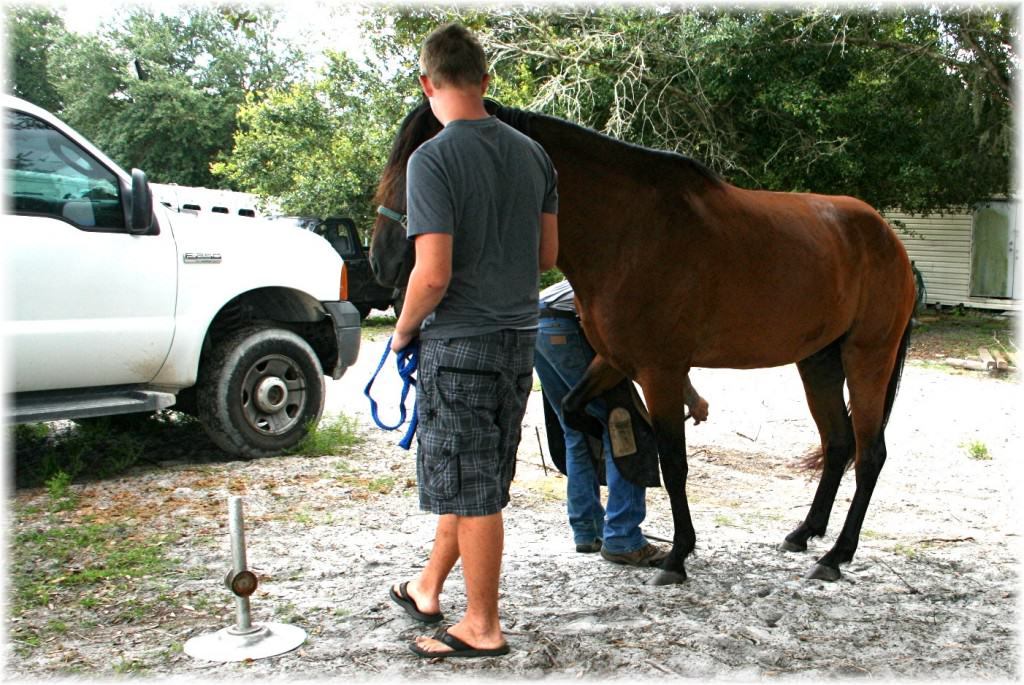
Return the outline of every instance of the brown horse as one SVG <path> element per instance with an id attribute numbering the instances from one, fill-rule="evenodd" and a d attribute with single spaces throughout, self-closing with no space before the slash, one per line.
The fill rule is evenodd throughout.
<path id="1" fill-rule="evenodd" d="M 828 580 L 840 578 L 839 566 L 853 558 L 871 495 L 886 457 L 884 431 L 893 405 L 907 349 L 916 287 L 903 245 L 885 220 L 864 202 L 848 197 L 743 190 L 727 183 L 698 162 L 683 156 L 631 145 L 554 117 L 487 104 L 489 111 L 542 144 L 559 172 L 559 266 L 574 287 L 586 336 L 598 354 L 582 381 L 565 399 L 565 412 L 580 414 L 587 401 L 628 376 L 642 386 L 657 439 L 664 482 L 670 498 L 674 527 L 673 547 L 654 584 L 685 581 L 685 558 L 694 549 L 695 537 L 685 490 L 687 471 L 681 382 L 692 367 L 760 368 L 796 363 L 821 440 L 821 477 L 808 515 L 781 545 L 786 551 L 805 551 L 809 537 L 824 536 L 842 475 L 853 461 L 857 488 L 836 544 L 812 568 L 807 577 Z M 425 102 L 403 120 L 378 190 L 379 212 L 370 253 L 379 281 L 401 287 L 408 275 L 411 251 L 399 221 L 405 206 L 405 163 L 417 146 L 441 129 Z"/>

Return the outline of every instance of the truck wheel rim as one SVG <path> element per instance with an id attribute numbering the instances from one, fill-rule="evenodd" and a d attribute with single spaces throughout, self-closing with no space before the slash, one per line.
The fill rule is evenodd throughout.
<path id="1" fill-rule="evenodd" d="M 241 391 L 241 405 L 246 421 L 257 432 L 267 435 L 280 435 L 291 429 L 302 420 L 307 399 L 306 378 L 301 368 L 294 360 L 282 355 L 273 354 L 262 357 L 252 365 L 243 380 Z"/>

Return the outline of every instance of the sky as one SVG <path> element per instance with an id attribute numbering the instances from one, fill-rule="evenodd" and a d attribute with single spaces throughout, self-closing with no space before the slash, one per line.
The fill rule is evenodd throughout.
<path id="1" fill-rule="evenodd" d="M 344 51 L 357 60 L 363 56 L 366 42 L 358 26 L 358 11 L 361 7 L 355 3 L 321 0 L 293 0 L 287 3 L 279 0 L 267 4 L 278 7 L 286 7 L 287 11 L 283 13 L 281 32 L 284 37 L 300 41 L 307 49 L 308 54 L 315 58 L 326 48 L 330 47 Z M 147 2 L 113 2 L 106 0 L 95 2 L 70 0 L 65 2 L 41 2 L 61 11 L 68 29 L 76 33 L 85 34 L 92 33 L 103 24 L 115 18 L 128 7 L 148 6 L 156 10 L 172 11 L 186 4 L 175 0 L 151 0 Z"/>

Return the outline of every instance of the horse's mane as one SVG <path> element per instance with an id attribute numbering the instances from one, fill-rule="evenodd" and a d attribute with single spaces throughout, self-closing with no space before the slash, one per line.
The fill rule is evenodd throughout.
<path id="1" fill-rule="evenodd" d="M 375 196 L 375 202 L 379 204 L 386 202 L 392 197 L 394 188 L 405 188 L 406 174 L 406 163 L 417 147 L 440 130 L 441 124 L 432 113 L 428 101 L 424 100 L 406 115 L 397 133 Z M 404 193 L 401 194 L 404 202 Z"/>
<path id="2" fill-rule="evenodd" d="M 718 185 L 724 182 L 718 174 L 697 160 L 675 152 L 655 149 L 627 142 L 621 140 L 569 121 L 548 115 L 502 106 L 494 100 L 485 100 L 488 111 L 504 122 L 529 136 L 536 121 L 544 121 L 582 137 L 597 138 L 610 152 L 612 158 L 636 157 L 644 165 L 657 165 L 661 163 L 688 168 L 711 183 Z"/>
<path id="3" fill-rule="evenodd" d="M 647 169 L 665 164 L 674 167 L 682 166 L 715 185 L 720 185 L 724 181 L 715 172 L 697 160 L 675 152 L 659 150 L 626 142 L 560 118 L 501 105 L 497 101 L 487 98 L 485 104 L 487 111 L 512 127 L 529 136 L 537 122 L 543 122 L 565 130 L 571 135 L 596 139 L 608 150 L 610 158 L 617 161 L 634 158 Z M 427 101 L 424 101 L 406 115 L 398 131 L 375 197 L 376 202 L 381 203 L 392 197 L 395 187 L 405 188 L 406 162 L 417 147 L 441 129 L 441 124 L 434 116 Z"/>

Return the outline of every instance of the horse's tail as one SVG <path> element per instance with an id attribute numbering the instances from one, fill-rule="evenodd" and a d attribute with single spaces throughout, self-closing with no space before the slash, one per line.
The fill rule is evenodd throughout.
<path id="1" fill-rule="evenodd" d="M 883 415 L 880 433 L 884 430 L 887 425 L 895 400 L 898 390 L 909 347 L 910 337 L 913 325 L 912 314 L 907 323 L 897 350 L 897 355 L 887 388 L 883 410 Z M 810 471 L 819 471 L 824 467 L 825 455 L 820 445 L 807 452 L 800 460 L 800 469 Z M 845 467 L 848 468 L 853 462 L 855 454 L 852 449 Z M 848 405 L 847 405 L 847 414 L 851 413 Z"/>
<path id="2" fill-rule="evenodd" d="M 804 456 L 800 458 L 799 465 L 799 469 L 817 473 L 823 469 L 825 458 L 825 454 L 820 444 L 818 446 L 810 449 Z"/>
<path id="3" fill-rule="evenodd" d="M 886 427 L 895 401 L 908 351 L 913 323 L 913 315 L 912 312 L 906 324 L 897 352 L 896 358 L 887 389 L 880 433 Z"/>

